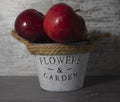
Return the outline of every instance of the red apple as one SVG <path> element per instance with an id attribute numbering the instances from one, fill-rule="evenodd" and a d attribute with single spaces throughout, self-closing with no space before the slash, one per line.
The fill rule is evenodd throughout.
<path id="1" fill-rule="evenodd" d="M 85 27 L 86 27 L 84 19 L 80 16 L 77 15 L 71 7 L 66 4 L 62 3 L 58 3 L 54 5 L 49 9 L 44 18 L 44 24 L 43 22 L 44 30 L 48 36 L 52 39 L 57 42 L 63 43 L 70 42 L 79 42 L 84 40 L 87 39 L 87 29 Z M 86 29 L 86 31 L 84 30 Z"/>
<path id="2" fill-rule="evenodd" d="M 83 41 L 87 40 L 88 36 L 88 32 L 86 24 L 85 25 L 83 31 L 84 31 L 81 37 L 82 37 L 81 41 Z M 80 19 L 82 19 L 84 22 L 85 23 L 84 19 L 82 17 L 78 15 Z"/>
<path id="3" fill-rule="evenodd" d="M 20 36 L 24 38 L 25 39 L 26 39 L 31 42 L 43 42 L 50 41 L 50 40 L 46 35 L 43 30 L 43 21 L 44 15 L 36 10 L 34 9 L 29 9 L 25 10 L 18 15 L 15 21 L 15 29 L 19 35 Z"/>

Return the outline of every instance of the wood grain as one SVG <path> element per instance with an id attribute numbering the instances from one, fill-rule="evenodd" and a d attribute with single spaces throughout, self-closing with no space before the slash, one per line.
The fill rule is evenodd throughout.
<path id="1" fill-rule="evenodd" d="M 39 83 L 37 77 L 25 77 L 21 76 L 17 77 L 12 77 L 8 76 L 10 77 L 0 77 L 0 102 L 120 102 L 120 77 L 113 77 L 107 76 L 109 77 L 90 76 L 86 77 L 84 87 L 79 90 L 70 92 L 65 92 L 59 93 L 61 92 L 48 92 L 43 90 L 39 87 Z"/>

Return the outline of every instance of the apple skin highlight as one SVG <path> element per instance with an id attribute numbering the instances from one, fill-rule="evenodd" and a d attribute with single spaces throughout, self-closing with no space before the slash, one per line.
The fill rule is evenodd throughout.
<path id="1" fill-rule="evenodd" d="M 60 43 L 72 43 L 79 42 L 83 41 L 87 39 L 87 30 L 84 19 L 80 16 L 76 14 L 72 8 L 68 5 L 63 3 L 58 3 L 54 5 L 48 10 L 48 11 L 44 18 L 44 22 L 43 24 L 45 33 L 53 40 Z"/>
<path id="2" fill-rule="evenodd" d="M 43 23 L 44 15 L 36 10 L 34 9 L 28 9 L 26 10 L 25 10 L 18 15 L 15 21 L 15 29 L 18 34 L 18 35 L 27 40 L 30 42 L 36 43 L 40 43 L 44 42 L 48 41 L 46 42 L 50 41 L 50 37 L 49 39 L 44 32 L 43 27 Z"/>

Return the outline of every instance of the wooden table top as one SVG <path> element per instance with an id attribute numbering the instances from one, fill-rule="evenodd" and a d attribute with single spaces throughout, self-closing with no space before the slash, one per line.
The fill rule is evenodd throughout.
<path id="1" fill-rule="evenodd" d="M 38 78 L 35 76 L 1 76 L 0 79 L 0 102 L 120 102 L 120 76 L 87 76 L 85 79 L 85 83 L 83 88 L 79 90 L 70 92 L 63 92 L 59 93 L 53 92 L 49 92 L 42 90 L 39 86 Z"/>

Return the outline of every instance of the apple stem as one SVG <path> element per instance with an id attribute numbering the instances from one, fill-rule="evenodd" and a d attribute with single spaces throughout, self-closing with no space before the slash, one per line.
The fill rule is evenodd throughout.
<path id="1" fill-rule="evenodd" d="M 79 9 L 75 9 L 77 10 L 74 10 L 74 12 L 78 12 L 82 10 Z"/>

